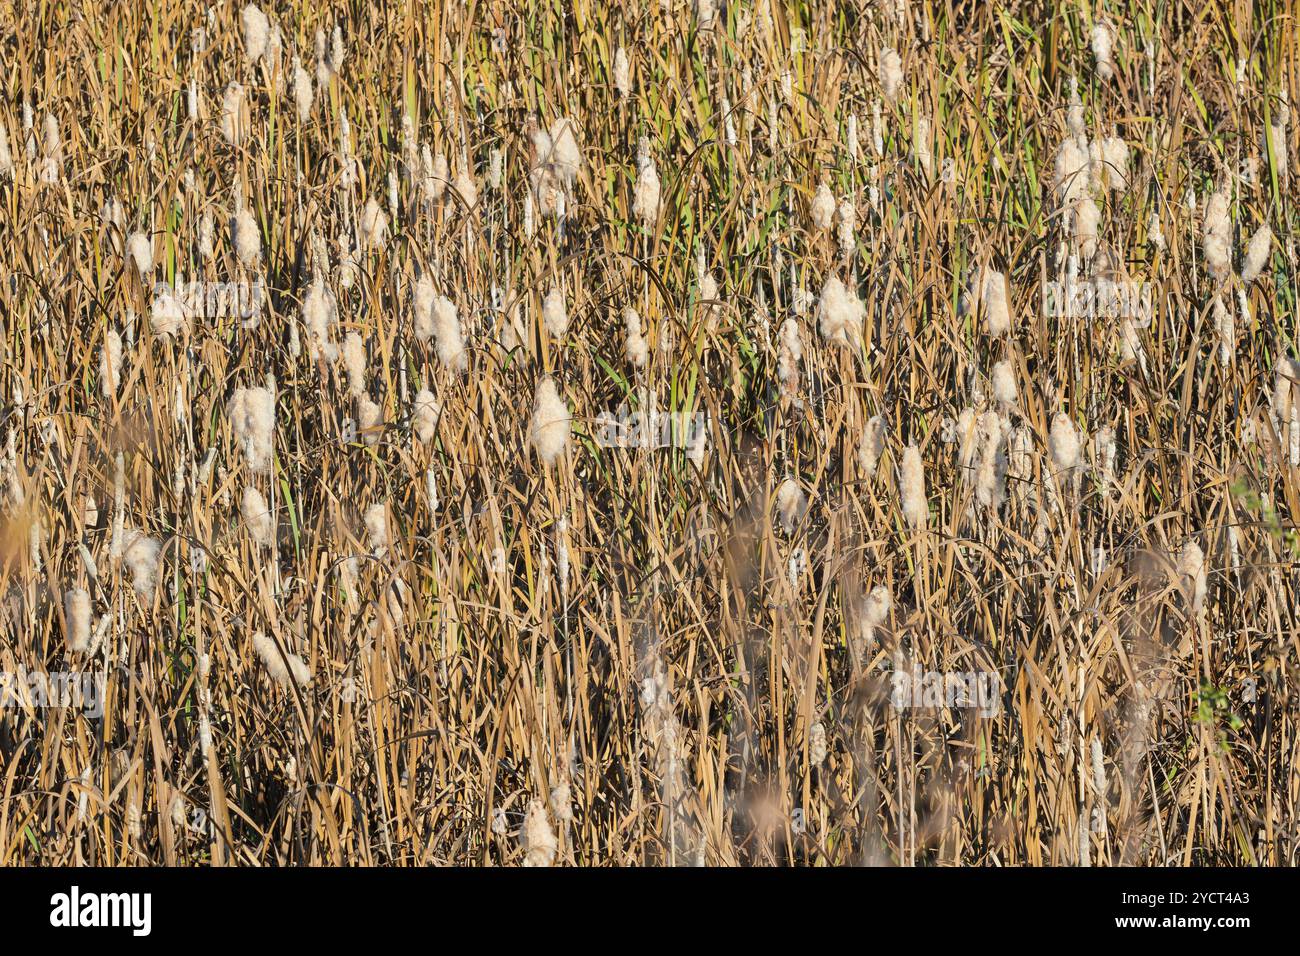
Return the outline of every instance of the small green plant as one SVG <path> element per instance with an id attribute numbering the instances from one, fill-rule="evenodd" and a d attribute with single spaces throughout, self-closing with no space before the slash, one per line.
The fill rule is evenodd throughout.
<path id="1" fill-rule="evenodd" d="M 1205 726 L 1215 733 L 1218 747 L 1222 752 L 1228 752 L 1230 748 L 1226 730 L 1237 731 L 1245 724 L 1240 716 L 1231 710 L 1227 694 L 1225 690 L 1208 682 L 1202 682 L 1199 689 L 1193 696 L 1195 707 L 1194 722 Z"/>

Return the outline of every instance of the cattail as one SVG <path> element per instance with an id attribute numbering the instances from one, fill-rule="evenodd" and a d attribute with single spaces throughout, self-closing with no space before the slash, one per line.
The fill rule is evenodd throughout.
<path id="1" fill-rule="evenodd" d="M 43 121 L 42 134 L 42 145 L 43 155 L 39 173 L 39 180 L 44 183 L 54 183 L 58 181 L 62 162 L 62 145 L 58 121 L 54 115 L 47 113 Z"/>
<path id="2" fill-rule="evenodd" d="M 367 509 L 362 517 L 366 528 L 368 544 L 374 554 L 381 555 L 387 550 L 389 542 L 387 524 L 387 509 L 383 502 L 371 504 Z"/>
<path id="3" fill-rule="evenodd" d="M 475 179 L 468 169 L 461 169 L 452 183 L 452 188 L 459 197 L 466 210 L 473 210 L 478 201 L 478 187 Z"/>
<path id="4" fill-rule="evenodd" d="M 215 227 L 213 218 L 210 212 L 205 212 L 201 217 L 199 226 L 198 249 L 199 257 L 205 261 L 211 260 L 215 253 Z"/>
<path id="5" fill-rule="evenodd" d="M 818 309 L 820 333 L 827 342 L 857 346 L 861 341 L 866 308 L 853 291 L 848 288 L 836 275 L 830 275 L 822 287 Z"/>
<path id="6" fill-rule="evenodd" d="M 1233 312 L 1225 306 L 1222 296 L 1215 295 L 1211 305 L 1215 332 L 1219 347 L 1219 356 L 1221 364 L 1226 366 L 1231 362 L 1235 355 L 1236 332 Z"/>
<path id="7" fill-rule="evenodd" d="M 558 851 L 558 844 L 549 822 L 544 804 L 538 799 L 534 798 L 529 803 L 519 837 L 521 848 L 524 854 L 523 866 L 528 867 L 551 867 Z"/>
<path id="8" fill-rule="evenodd" d="M 922 114 L 916 117 L 913 135 L 914 152 L 918 163 L 928 179 L 932 174 L 933 161 L 931 124 L 929 115 Z"/>
<path id="9" fill-rule="evenodd" d="M 981 303 L 988 331 L 992 337 L 997 338 L 1008 335 L 1011 330 L 1011 321 L 1008 303 L 1007 281 L 1004 274 L 995 270 L 987 270 L 982 273 L 979 287 Z"/>
<path id="10" fill-rule="evenodd" d="M 1135 361 L 1139 362 L 1140 366 L 1145 370 L 1145 355 L 1136 326 L 1128 316 L 1121 319 L 1119 335 L 1121 361 L 1126 364 Z"/>
<path id="11" fill-rule="evenodd" d="M 869 419 L 862 431 L 857 451 L 858 463 L 864 477 L 869 479 L 874 477 L 879 461 L 884 449 L 885 427 L 883 418 L 878 414 Z"/>
<path id="12" fill-rule="evenodd" d="M 187 119 L 192 123 L 197 124 L 200 118 L 200 103 L 197 80 L 196 78 L 191 77 L 187 87 L 186 96 L 186 105 Z"/>
<path id="13" fill-rule="evenodd" d="M 426 273 L 419 276 L 414 285 L 412 293 L 413 328 L 417 341 L 423 344 L 428 342 L 435 335 L 435 305 L 436 293 L 431 277 Z"/>
<path id="14" fill-rule="evenodd" d="M 99 377 L 101 393 L 103 397 L 107 399 L 115 395 L 120 385 L 122 361 L 122 340 L 116 331 L 108 329 L 105 334 L 104 347 L 100 354 L 100 372 Z"/>
<path id="15" fill-rule="evenodd" d="M 1114 191 L 1121 191 L 1127 189 L 1129 181 L 1129 149 L 1127 143 L 1119 137 L 1112 136 L 1106 138 L 1100 145 L 1101 166 L 1099 179 L 1104 188 Z"/>
<path id="16" fill-rule="evenodd" d="M 892 608 L 892 596 L 890 590 L 884 585 L 877 585 L 869 593 L 864 604 L 863 611 L 864 621 L 869 628 L 874 629 L 884 624 L 888 617 Z"/>
<path id="17" fill-rule="evenodd" d="M 261 264 L 261 236 L 256 220 L 241 198 L 237 202 L 237 207 L 232 223 L 232 239 L 238 261 L 245 269 L 254 270 Z"/>
<path id="18" fill-rule="evenodd" d="M 782 324 L 779 337 L 780 341 L 778 360 L 778 378 L 783 390 L 787 394 L 792 394 L 797 390 L 799 382 L 799 365 L 802 359 L 802 344 L 797 320 L 792 317 L 787 317 Z"/>
<path id="19" fill-rule="evenodd" d="M 1012 407 L 1016 405 L 1018 396 L 1015 374 L 1011 362 L 1004 359 L 995 363 L 992 372 L 992 390 L 995 400 L 1005 406 Z"/>
<path id="20" fill-rule="evenodd" d="M 1052 422 L 1049 435 L 1049 444 L 1054 465 L 1056 471 L 1063 476 L 1070 476 L 1079 465 L 1080 453 L 1080 440 L 1078 432 L 1072 420 L 1064 412 L 1056 412 Z"/>
<path id="21" fill-rule="evenodd" d="M 273 680 L 287 687 L 293 684 L 304 687 L 310 684 L 312 677 L 310 668 L 301 657 L 286 650 L 282 651 L 275 641 L 259 631 L 253 637 L 252 641 L 254 649 Z"/>
<path id="22" fill-rule="evenodd" d="M 975 456 L 977 449 L 977 416 L 974 408 L 966 407 L 959 414 L 954 425 L 954 436 L 958 443 L 958 471 L 963 481 L 968 481 L 973 477 Z"/>
<path id="23" fill-rule="evenodd" d="M 1104 82 L 1109 81 L 1114 73 L 1112 60 L 1113 34 L 1109 24 L 1102 22 L 1098 22 L 1091 31 L 1091 44 L 1098 77 Z"/>
<path id="24" fill-rule="evenodd" d="M 330 52 L 330 68 L 335 75 L 340 73 L 346 56 L 346 52 L 341 27 L 337 25 L 333 27 Z"/>
<path id="25" fill-rule="evenodd" d="M 570 785 L 566 782 L 562 782 L 551 790 L 549 802 L 551 811 L 560 822 L 571 823 L 574 819 L 572 798 Z"/>
<path id="26" fill-rule="evenodd" d="M 427 144 L 421 147 L 421 168 L 420 187 L 427 202 L 435 204 L 440 201 L 449 183 L 449 166 L 445 155 L 441 152 L 433 155 Z"/>
<path id="27" fill-rule="evenodd" d="M 1097 252 L 1101 215 L 1100 209 L 1095 201 L 1089 196 L 1084 196 L 1078 203 L 1075 210 L 1075 238 L 1081 259 L 1086 263 L 1091 261 Z"/>
<path id="28" fill-rule="evenodd" d="M 382 250 L 387 240 L 388 230 L 388 216 L 372 196 L 367 202 L 363 210 L 359 225 L 360 233 L 359 238 L 362 251 L 378 251 Z"/>
<path id="29" fill-rule="evenodd" d="M 878 57 L 878 77 L 884 97 L 889 102 L 895 102 L 904 80 L 900 55 L 893 48 L 885 47 L 880 50 Z"/>
<path id="30" fill-rule="evenodd" d="M 150 304 L 150 326 L 155 335 L 176 336 L 182 329 L 188 327 L 188 314 L 182 303 L 170 289 L 161 288 Z"/>
<path id="31" fill-rule="evenodd" d="M 628 307 L 624 311 L 623 316 L 625 331 L 625 353 L 628 361 L 636 368 L 643 368 L 647 362 L 648 354 L 648 347 L 642 332 L 641 320 L 635 309 Z"/>
<path id="32" fill-rule="evenodd" d="M 270 34 L 270 22 L 265 13 L 254 4 L 250 3 L 241 11 L 241 20 L 245 52 L 251 64 L 255 66 L 267 52 Z"/>
<path id="33" fill-rule="evenodd" d="M 1272 115 L 1267 131 L 1264 151 L 1266 156 L 1271 154 L 1276 168 L 1279 182 L 1285 184 L 1289 177 L 1289 161 L 1287 141 L 1287 129 L 1289 122 L 1288 90 L 1284 87 L 1279 91 L 1277 108 Z"/>
<path id="34" fill-rule="evenodd" d="M 246 485 L 243 490 L 240 503 L 240 515 L 254 543 L 261 547 L 270 548 L 274 545 L 275 529 L 271 512 L 266 500 L 259 490 L 251 485 Z"/>
<path id="35" fill-rule="evenodd" d="M 1166 246 L 1165 239 L 1162 232 L 1161 223 L 1158 211 L 1153 210 L 1148 220 L 1148 242 L 1152 247 L 1158 251 L 1163 251 Z"/>
<path id="36" fill-rule="evenodd" d="M 856 164 L 860 159 L 860 146 L 857 114 L 851 112 L 848 116 L 846 123 L 845 143 L 847 152 L 851 160 Z"/>
<path id="37" fill-rule="evenodd" d="M 1094 789 L 1098 796 L 1104 799 L 1107 792 L 1107 787 L 1102 744 L 1099 737 L 1093 736 L 1090 750 L 1092 770 L 1092 780 Z"/>
<path id="38" fill-rule="evenodd" d="M 345 337 L 342 347 L 342 356 L 349 383 L 349 393 L 353 398 L 366 394 L 366 368 L 367 362 L 364 343 L 362 338 L 356 331 L 349 331 Z"/>
<path id="39" fill-rule="evenodd" d="M 924 530 L 928 515 L 926 497 L 924 471 L 919 449 L 914 445 L 908 445 L 904 452 L 901 465 L 900 489 L 902 512 L 909 525 L 915 530 Z"/>
<path id="40" fill-rule="evenodd" d="M 499 147 L 491 151 L 489 158 L 488 186 L 490 190 L 499 191 L 502 185 L 504 162 L 504 153 Z"/>
<path id="41" fill-rule="evenodd" d="M 641 221 L 648 227 L 653 227 L 658 218 L 660 206 L 660 180 L 654 163 L 647 155 L 638 165 L 637 177 L 633 195 L 633 216 Z"/>
<path id="42" fill-rule="evenodd" d="M 582 157 L 577 138 L 577 127 L 570 119 L 559 118 L 552 125 L 548 133 L 541 133 L 533 139 L 538 150 L 540 161 L 552 168 L 559 179 L 566 187 L 571 185 L 581 169 Z"/>
<path id="43" fill-rule="evenodd" d="M 34 119 L 33 108 L 30 100 L 24 99 L 22 106 L 22 124 L 25 140 L 25 153 L 29 162 L 34 162 L 37 155 L 37 144 L 34 132 Z"/>
<path id="44" fill-rule="evenodd" d="M 464 344 L 461 326 L 456 307 L 446 296 L 435 296 L 432 309 L 432 315 L 437 355 L 443 366 L 457 372 L 464 372 L 468 365 L 468 354 Z"/>
<path id="45" fill-rule="evenodd" d="M 1274 386 L 1270 402 L 1279 432 L 1287 428 L 1292 418 L 1292 412 L 1300 398 L 1300 361 L 1282 355 L 1276 362 Z"/>
<path id="46" fill-rule="evenodd" d="M 1260 275 L 1267 263 L 1272 243 L 1272 233 L 1268 225 L 1264 224 L 1258 228 L 1249 241 L 1243 263 L 1241 274 L 1243 282 L 1248 284 Z"/>
<path id="47" fill-rule="evenodd" d="M 14 179 L 15 169 L 7 126 L 0 120 L 0 179 Z"/>
<path id="48" fill-rule="evenodd" d="M 810 726 L 808 739 L 809 759 L 811 766 L 820 766 L 826 759 L 828 755 L 828 748 L 826 731 L 824 726 L 820 721 Z"/>
<path id="49" fill-rule="evenodd" d="M 360 434 L 362 442 L 368 447 L 374 447 L 378 442 L 382 428 L 382 409 L 376 402 L 372 401 L 368 395 L 361 395 L 356 398 L 357 418 L 357 429 Z"/>
<path id="50" fill-rule="evenodd" d="M 292 93 L 299 121 L 303 123 L 308 121 L 312 110 L 314 98 L 314 90 L 310 74 L 303 68 L 299 57 L 295 56 L 292 61 Z"/>
<path id="51" fill-rule="evenodd" d="M 357 180 L 358 163 L 353 153 L 352 143 L 351 126 L 345 109 L 340 109 L 338 115 L 339 143 L 338 155 L 341 168 L 340 184 L 346 187 L 353 185 Z"/>
<path id="52" fill-rule="evenodd" d="M 313 281 L 303 302 L 302 311 L 303 324 L 307 330 L 309 354 L 313 362 L 323 358 L 328 362 L 333 362 L 338 356 L 338 348 L 333 344 L 331 331 L 337 321 L 338 307 L 333 294 L 326 286 L 319 274 Z"/>
<path id="53" fill-rule="evenodd" d="M 161 547 L 160 543 L 136 529 L 130 529 L 124 533 L 123 540 L 122 556 L 132 576 L 132 586 L 137 595 L 143 600 L 151 602 L 157 589 Z"/>
<path id="54" fill-rule="evenodd" d="M 227 413 L 235 439 L 243 450 L 248 467 L 255 474 L 270 473 L 273 458 L 273 432 L 275 421 L 275 400 L 270 390 L 262 387 L 236 388 L 227 407 Z"/>
<path id="55" fill-rule="evenodd" d="M 1086 143 L 1087 139 L 1085 121 L 1085 111 L 1079 95 L 1077 77 L 1071 75 L 1069 85 L 1069 99 L 1067 107 L 1067 129 L 1070 137 L 1078 144 Z"/>
<path id="56" fill-rule="evenodd" d="M 836 201 L 828 185 L 823 182 L 816 191 L 810 205 L 810 217 L 813 228 L 817 231 L 824 231 L 831 228 L 836 210 Z"/>
<path id="57" fill-rule="evenodd" d="M 1104 494 L 1108 491 L 1114 480 L 1114 475 L 1117 458 L 1117 450 L 1114 430 L 1111 426 L 1107 425 L 1098 431 L 1093 440 L 1093 451 L 1094 463 L 1098 481 Z"/>
<path id="58" fill-rule="evenodd" d="M 797 482 L 791 478 L 787 477 L 782 482 L 777 491 L 776 498 L 776 507 L 783 529 L 787 535 L 792 534 L 796 525 L 801 522 L 808 509 L 808 503 L 804 492 Z"/>
<path id="59" fill-rule="evenodd" d="M 543 322 L 549 333 L 557 339 L 562 339 L 568 330 L 569 320 L 563 294 L 558 286 L 553 286 L 543 300 Z"/>
<path id="60" fill-rule="evenodd" d="M 536 226 L 534 210 L 534 191 L 532 190 L 525 193 L 523 202 L 522 223 L 525 238 L 532 239 L 536 230 Z M 534 178 L 532 172 L 529 177 L 533 179 L 534 190 L 546 187 Z"/>
<path id="61" fill-rule="evenodd" d="M 1007 458 L 1003 448 L 1003 435 L 1002 422 L 996 412 L 989 411 L 980 416 L 978 432 L 981 443 L 979 466 L 976 473 L 975 490 L 977 504 L 995 511 L 999 509 L 1005 497 L 1005 478 L 1007 471 Z"/>
<path id="62" fill-rule="evenodd" d="M 70 652 L 79 653 L 87 650 L 90 644 L 91 633 L 90 628 L 92 616 L 91 599 L 87 590 L 79 588 L 66 590 L 64 603 L 65 619 L 65 637 L 67 646 Z"/>
<path id="63" fill-rule="evenodd" d="M 427 389 L 421 389 L 417 394 L 414 400 L 412 416 L 412 426 L 417 439 L 421 444 L 427 444 L 433 439 L 439 417 L 441 413 L 441 407 L 432 393 Z"/>
<path id="64" fill-rule="evenodd" d="M 625 99 L 631 94 L 630 64 L 625 50 L 621 45 L 616 51 L 613 68 L 613 84 L 619 96 Z"/>
<path id="65" fill-rule="evenodd" d="M 547 376 L 538 384 L 530 429 L 530 441 L 544 465 L 550 467 L 565 450 L 569 439 L 571 427 L 571 416 L 567 405 L 560 394 L 553 377 Z"/>
<path id="66" fill-rule="evenodd" d="M 856 210 L 852 202 L 847 198 L 839 204 L 837 211 L 838 226 L 837 235 L 840 251 L 847 257 L 851 255 L 855 247 Z"/>
<path id="67" fill-rule="evenodd" d="M 1225 185 L 1221 187 L 1211 194 L 1207 202 L 1203 219 L 1202 250 L 1211 276 L 1216 282 L 1221 281 L 1229 274 L 1232 244 L 1232 230 L 1228 205 L 1229 201 Z"/>
<path id="68" fill-rule="evenodd" d="M 323 88 L 329 84 L 334 75 L 329 62 L 329 56 L 326 44 L 326 36 L 323 30 L 318 29 L 314 36 L 315 68 L 317 84 Z"/>
<path id="69" fill-rule="evenodd" d="M 719 287 L 716 279 L 712 272 L 704 272 L 697 269 L 699 276 L 699 292 L 698 299 L 703 306 L 706 325 L 710 332 L 716 331 L 718 318 L 721 313 L 721 306 L 719 302 Z"/>
<path id="70" fill-rule="evenodd" d="M 245 92 L 243 86 L 236 81 L 231 81 L 227 86 L 223 95 L 220 119 L 220 127 L 222 135 L 229 145 L 237 147 L 242 143 L 247 133 L 248 120 L 246 115 Z"/>
<path id="71" fill-rule="evenodd" d="M 1204 552 L 1194 539 L 1188 538 L 1180 553 L 1177 565 L 1177 572 L 1193 613 L 1199 613 L 1204 606 L 1207 592 L 1207 581 Z"/>
<path id="72" fill-rule="evenodd" d="M 146 233 L 134 233 L 128 239 L 126 245 L 126 253 L 127 261 L 133 265 L 143 285 L 148 286 L 151 282 L 154 265 L 153 244 L 150 235 Z"/>
<path id="73" fill-rule="evenodd" d="M 1086 196 L 1089 182 L 1089 170 L 1091 162 L 1086 148 L 1076 137 L 1070 136 L 1063 141 L 1057 152 L 1054 168 L 1054 189 L 1060 193 L 1061 202 L 1064 207 L 1071 207 Z"/>

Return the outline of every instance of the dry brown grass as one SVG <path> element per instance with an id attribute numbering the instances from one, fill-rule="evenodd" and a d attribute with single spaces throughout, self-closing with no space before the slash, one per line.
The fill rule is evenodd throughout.
<path id="1" fill-rule="evenodd" d="M 1261 142 L 1297 72 L 1289 4 L 1113 3 L 1115 77 L 1099 81 L 1090 50 L 1091 6 L 939 4 L 791 3 L 734 2 L 703 32 L 689 3 L 648 3 L 266 4 L 284 32 L 277 66 L 249 67 L 235 3 L 216 3 L 202 51 L 203 3 L 0 5 L 0 112 L 17 168 L 0 186 L 3 440 L 12 442 L 0 546 L 0 671 L 106 671 L 105 716 L 17 704 L 0 710 L 0 864 L 202 864 L 585 864 L 1294 864 L 1296 860 L 1297 473 L 1267 417 L 1275 367 L 1295 350 L 1294 181 Z M 1120 135 L 1132 151 L 1130 186 L 1102 199 L 1101 242 L 1157 304 L 1140 363 L 1117 358 L 1117 322 L 1044 316 L 1039 290 L 1063 271 L 1064 221 L 1051 185 L 1072 75 L 1078 78 L 1090 136 Z M 99 218 L 109 196 L 124 203 L 125 233 L 151 231 L 160 279 L 246 280 L 225 225 L 240 187 L 251 197 L 271 303 L 256 328 L 201 316 L 178 338 L 154 335 L 120 251 L 126 236 Z M 943 423 L 976 404 L 997 359 L 1011 361 L 1020 400 L 1008 417 L 1032 442 L 999 514 L 976 506 Z M 1205 193 L 1230 182 L 1234 261 L 1259 223 L 1279 236 L 1226 363 L 1219 359 L 1200 235 Z M 310 282 L 312 233 L 326 237 L 340 327 L 361 334 L 378 426 L 358 436 L 343 362 L 310 362 L 300 310 Z M 549 218 L 524 235 L 530 118 L 575 120 L 584 149 L 562 236 Z M 660 409 L 709 415 L 709 448 L 700 466 L 681 451 L 601 448 L 596 417 L 649 391 Z M 890 670 L 914 664 L 923 671 L 997 673 L 1001 711 L 892 706 Z M 460 310 L 470 354 L 467 374 L 450 373 L 413 333 L 411 290 L 423 269 Z M 455 172 L 472 163 L 479 201 L 424 206 L 402 160 L 402 115 Z M 251 474 L 225 414 L 234 389 L 266 383 L 276 386 L 273 475 Z M 795 303 L 835 271 L 867 306 L 859 349 L 827 345 Z M 1055 474 L 1048 434 L 1058 411 L 1090 437 L 1111 425 L 1120 451 L 1112 488 L 1099 483 L 1088 447 L 1081 481 Z M 280 81 L 295 53 L 314 74 L 313 33 L 340 25 L 347 59 L 302 123 Z M 143 600 L 112 550 L 116 456 L 121 455 L 124 523 L 162 542 L 161 587 Z M 534 389 L 553 373 L 575 418 L 568 453 L 548 469 L 527 444 Z M 336 237 L 352 233 L 368 198 L 386 207 L 388 175 L 397 176 L 398 209 L 386 247 L 360 255 L 355 285 L 344 287 Z M 967 276 L 989 264 L 1008 274 L 1013 333 L 998 341 L 960 303 Z M 809 233 L 808 204 L 823 180 L 857 208 L 856 246 L 846 260 L 831 233 Z M 86 587 L 107 635 L 92 659 L 66 648 L 63 594 Z M 630 223 L 637 139 L 646 136 L 664 186 L 656 228 Z M 903 520 L 894 475 L 908 443 L 921 449 L 930 511 L 922 531 Z M 905 86 L 882 110 L 882 156 L 871 141 L 878 50 L 902 52 Z M 313 680 L 301 689 L 275 682 L 252 646 L 257 632 L 308 662 Z M 278 532 L 275 560 L 253 543 L 238 508 L 249 483 L 269 500 Z M 233 148 L 220 135 L 221 91 L 235 78 L 249 89 L 250 137 Z M 778 384 L 778 329 L 795 314 L 805 350 L 797 387 Z M 1175 565 L 1187 538 L 1204 549 L 1208 590 L 1201 609 Z M 41 121 L 49 112 L 62 128 L 61 178 L 39 182 Z M 109 329 L 125 338 L 121 387 L 103 398 L 97 372 Z M 876 476 L 859 471 L 858 439 L 872 414 L 888 423 Z M 639 372 L 624 357 L 621 313 L 640 312 L 651 358 Z M 443 406 L 433 442 L 412 437 L 412 401 L 426 386 Z M 786 531 L 773 504 L 784 477 L 801 484 L 810 506 Z M 571 323 L 562 342 L 544 331 L 540 302 L 560 283 Z M 867 592 L 884 584 L 894 608 L 870 636 L 863 629 Z M 386 505 L 389 549 L 372 555 L 362 513 Z M 621 102 L 609 79 L 619 45 L 630 59 L 634 94 Z M 527 341 L 509 353 L 500 334 L 507 306 L 518 303 Z M 341 113 L 349 118 L 359 180 L 347 183 L 339 151 Z M 696 256 L 720 283 L 716 307 L 699 303 Z M 198 255 L 203 214 L 217 221 L 215 257 Z M 32 103 L 37 159 L 26 157 L 22 103 Z M 504 150 L 503 186 L 487 183 L 494 149 Z M 858 120 L 859 159 L 845 145 L 850 112 Z M 190 81 L 202 98 L 199 121 L 186 117 Z M 208 711 L 214 744 L 205 755 L 198 726 Z M 931 170 L 916 155 L 929 118 Z M 1154 211 L 1167 246 L 1147 242 Z"/>

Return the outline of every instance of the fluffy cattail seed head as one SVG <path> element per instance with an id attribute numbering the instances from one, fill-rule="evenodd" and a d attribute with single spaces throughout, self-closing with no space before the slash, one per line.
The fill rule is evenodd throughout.
<path id="1" fill-rule="evenodd" d="M 926 500 L 924 469 L 919 450 L 915 445 L 908 445 L 904 452 L 901 465 L 900 486 L 901 501 L 903 514 L 909 525 L 914 529 L 920 530 L 925 528 L 928 515 L 928 508 Z"/>
<path id="2" fill-rule="evenodd" d="M 456 372 L 464 372 L 468 365 L 468 353 L 465 347 L 459 318 L 455 305 L 446 296 L 437 296 L 433 303 L 432 315 L 437 355 L 444 367 Z"/>
<path id="3" fill-rule="evenodd" d="M 818 310 L 820 332 L 827 342 L 857 346 L 861 341 L 866 308 L 853 291 L 847 287 L 837 276 L 833 275 L 826 280 L 821 291 Z"/>
<path id="4" fill-rule="evenodd" d="M 1069 475 L 1078 467 L 1080 459 L 1080 440 L 1078 431 L 1069 416 L 1062 412 L 1057 412 L 1053 419 L 1049 435 L 1049 443 L 1055 471 L 1063 475 Z"/>
<path id="5" fill-rule="evenodd" d="M 251 64 L 256 65 L 267 52 L 270 35 L 270 22 L 265 13 L 254 4 L 250 3 L 244 7 L 241 13 L 241 22 L 245 52 Z"/>
<path id="6" fill-rule="evenodd" d="M 878 77 L 884 97 L 887 101 L 892 102 L 896 100 L 904 82 L 901 59 L 899 55 L 893 48 L 885 47 L 880 50 L 878 57 Z"/>
<path id="7" fill-rule="evenodd" d="M 90 644 L 92 612 L 90 595 L 85 589 L 74 588 L 66 591 L 64 604 L 65 620 L 65 641 L 70 652 L 79 653 L 87 650 Z"/>
<path id="8" fill-rule="evenodd" d="M 558 850 L 558 843 L 548 820 L 545 806 L 541 800 L 535 798 L 530 801 L 520 833 L 520 845 L 524 855 L 523 866 L 528 867 L 548 867 L 552 865 Z"/>
<path id="9" fill-rule="evenodd" d="M 227 406 L 227 413 L 235 439 L 242 449 L 249 469 L 256 474 L 269 473 L 273 458 L 273 432 L 275 420 L 274 396 L 269 389 L 263 387 L 237 388 Z"/>
<path id="10" fill-rule="evenodd" d="M 1258 228 L 1249 241 L 1245 255 L 1241 274 L 1243 282 L 1250 283 L 1261 274 L 1267 264 L 1272 242 L 1272 233 L 1268 225 L 1264 224 Z"/>
<path id="11" fill-rule="evenodd" d="M 530 429 L 530 441 L 544 465 L 550 467 L 564 452 L 568 443 L 571 427 L 571 416 L 567 405 L 560 394 L 554 378 L 547 376 L 538 384 Z"/>
<path id="12" fill-rule="evenodd" d="M 817 188 L 810 205 L 810 217 L 813 228 L 818 232 L 828 230 L 832 226 L 836 208 L 836 201 L 828 185 L 824 182 Z"/>
<path id="13" fill-rule="evenodd" d="M 253 638 L 254 650 L 262 661 L 272 679 L 285 686 L 293 684 L 304 687 L 310 684 L 312 677 L 310 668 L 301 657 L 286 650 L 282 652 L 273 639 L 258 631 Z"/>
<path id="14" fill-rule="evenodd" d="M 808 505 L 807 499 L 802 489 L 794 479 L 787 477 L 782 482 L 777 491 L 776 500 L 776 507 L 783 528 L 786 534 L 792 534 L 795 528 L 802 520 L 807 511 Z"/>
<path id="15" fill-rule="evenodd" d="M 543 322 L 549 333 L 557 339 L 563 339 L 569 327 L 569 319 L 563 293 L 558 286 L 553 286 L 543 301 Z"/>
<path id="16" fill-rule="evenodd" d="M 260 547 L 271 548 L 274 544 L 275 532 L 273 520 L 270 509 L 265 498 L 257 488 L 249 485 L 243 489 L 240 505 L 241 517 L 254 543 Z"/>

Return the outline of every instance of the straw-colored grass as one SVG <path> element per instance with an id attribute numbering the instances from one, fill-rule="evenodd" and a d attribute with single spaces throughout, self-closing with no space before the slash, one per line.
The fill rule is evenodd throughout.
<path id="1" fill-rule="evenodd" d="M 255 67 L 245 54 L 238 3 L 0 3 L 0 115 L 15 169 L 0 181 L 0 491 L 0 671 L 107 673 L 104 715 L 12 702 L 0 711 L 0 864 L 503 864 L 1294 865 L 1297 852 L 1297 477 L 1275 379 L 1295 354 L 1293 125 L 1277 125 L 1298 78 L 1293 10 L 1286 4 L 1109 3 L 1110 69 L 1093 57 L 1096 4 L 739 1 L 727 4 L 649 3 L 264 4 L 281 38 Z M 1041 289 L 1067 273 L 1071 248 L 1082 280 L 1109 272 L 1152 289 L 1151 326 L 1046 314 Z M 261 320 L 157 311 L 127 237 L 150 237 L 154 281 L 263 284 Z M 1087 140 L 1122 139 L 1130 165 L 1117 187 L 1083 182 L 1070 210 L 1053 184 L 1075 78 Z M 600 415 L 647 406 L 708 419 L 707 444 L 649 450 L 602 445 Z M 894 706 L 892 671 L 996 674 L 997 709 Z M 1203 241 L 1202 214 L 1215 187 L 1228 190 L 1226 231 Z M 1250 238 L 1266 223 L 1275 236 L 1249 284 L 1239 274 Z M 661 188 L 634 205 L 642 139 Z M 293 56 L 315 88 L 309 117 L 300 120 Z M 113 335 L 122 338 L 118 383 L 100 384 Z M 629 68 L 627 97 L 614 84 L 620 48 Z M 1205 261 L 1229 244 L 1226 279 Z M 878 66 L 895 49 L 901 78 Z"/>

